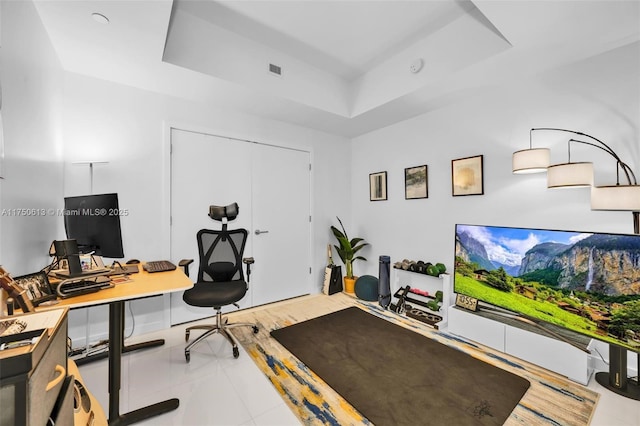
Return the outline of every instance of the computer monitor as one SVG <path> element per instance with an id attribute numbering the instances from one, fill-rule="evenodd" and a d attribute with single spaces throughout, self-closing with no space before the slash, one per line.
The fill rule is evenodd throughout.
<path id="1" fill-rule="evenodd" d="M 67 238 L 77 241 L 80 253 L 88 253 L 93 252 L 98 255 L 110 258 L 124 258 L 121 230 L 118 196 L 115 192 L 107 194 L 91 195 L 69 197 L 65 198 L 65 210 L 64 221 Z"/>

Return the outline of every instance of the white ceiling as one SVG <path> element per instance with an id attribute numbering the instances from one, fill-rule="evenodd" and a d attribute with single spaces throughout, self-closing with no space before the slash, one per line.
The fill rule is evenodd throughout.
<path id="1" fill-rule="evenodd" d="M 419 38 L 425 37 L 471 8 L 472 4 L 452 1 L 291 1 L 228 1 L 224 2 L 179 0 L 177 4 L 180 9 L 200 17 L 208 22 L 268 46 L 272 46 L 323 70 L 349 80 L 353 80 L 398 51 L 403 49 Z"/>
<path id="2" fill-rule="evenodd" d="M 585 59 L 640 40 L 640 2 L 636 0 L 621 1 L 427 0 L 402 1 L 268 0 L 246 1 L 180 0 L 38 0 L 34 2 L 65 70 L 211 105 L 232 108 L 349 137 L 356 136 L 432 110 L 500 81 L 526 78 Z M 90 17 L 94 11 L 109 17 L 110 24 L 99 24 Z M 283 68 L 282 77 L 275 77 L 267 71 L 270 62 Z M 410 65 L 417 59 L 425 61 L 419 73 L 410 72 Z"/>

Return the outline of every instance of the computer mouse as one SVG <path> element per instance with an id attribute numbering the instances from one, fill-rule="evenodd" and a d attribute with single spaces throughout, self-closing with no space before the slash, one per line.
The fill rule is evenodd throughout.
<path id="1" fill-rule="evenodd" d="M 133 264 L 138 264 L 141 262 L 137 259 L 131 259 L 127 261 L 126 264 L 130 265 Z"/>

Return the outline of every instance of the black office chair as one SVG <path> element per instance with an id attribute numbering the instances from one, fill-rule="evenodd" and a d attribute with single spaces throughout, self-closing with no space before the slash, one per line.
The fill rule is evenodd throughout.
<path id="1" fill-rule="evenodd" d="M 214 230 L 202 229 L 197 234 L 199 254 L 199 268 L 197 281 L 192 288 L 184 292 L 183 299 L 189 305 L 200 307 L 213 307 L 216 311 L 216 325 L 197 325 L 187 328 L 185 334 L 185 338 L 188 342 L 191 330 L 202 329 L 207 331 L 185 347 L 185 359 L 190 362 L 190 349 L 212 334 L 219 333 L 226 337 L 232 345 L 234 359 L 239 356 L 238 342 L 228 329 L 243 326 L 252 326 L 254 334 L 258 332 L 258 328 L 255 324 L 247 323 L 239 323 L 229 324 L 227 319 L 222 318 L 221 307 L 233 304 L 239 308 L 238 302 L 244 297 L 248 289 L 248 284 L 250 273 L 250 265 L 254 263 L 253 258 L 242 258 L 248 235 L 247 229 L 227 230 L 227 222 L 236 218 L 240 209 L 236 203 L 224 207 L 216 206 L 210 206 L 209 216 L 213 219 L 222 223 L 222 230 Z M 185 273 L 189 275 L 188 266 L 192 261 L 183 261 L 179 264 L 184 267 Z M 245 281 L 242 264 L 246 264 L 247 274 L 247 280 Z"/>

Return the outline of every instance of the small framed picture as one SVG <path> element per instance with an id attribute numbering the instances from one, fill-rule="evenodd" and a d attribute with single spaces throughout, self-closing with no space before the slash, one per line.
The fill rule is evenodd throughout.
<path id="1" fill-rule="evenodd" d="M 370 192 L 370 201 L 376 201 L 387 200 L 387 171 L 380 172 L 369 174 Z"/>
<path id="2" fill-rule="evenodd" d="M 34 306 L 37 306 L 43 302 L 57 298 L 49 282 L 46 272 L 36 272 L 38 273 L 29 274 L 14 278 L 15 283 L 25 290 L 28 298 L 29 298 Z"/>
<path id="3" fill-rule="evenodd" d="M 483 154 L 476 156 L 452 160 L 452 196 L 481 195 L 484 193 L 483 178 Z"/>
<path id="4" fill-rule="evenodd" d="M 456 306 L 458 306 L 471 311 L 477 311 L 478 301 L 476 298 L 474 298 L 466 295 L 460 294 L 456 294 L 456 303 L 455 301 Z"/>
<path id="5" fill-rule="evenodd" d="M 428 198 L 428 186 L 427 165 L 405 168 L 405 199 L 417 199 Z"/>

